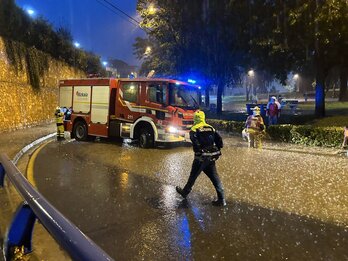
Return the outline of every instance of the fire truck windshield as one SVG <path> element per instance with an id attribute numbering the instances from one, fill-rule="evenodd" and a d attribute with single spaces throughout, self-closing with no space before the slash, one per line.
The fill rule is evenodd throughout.
<path id="1" fill-rule="evenodd" d="M 199 103 L 200 97 L 198 88 L 186 85 L 180 85 L 172 84 L 172 82 L 169 86 L 170 92 L 170 105 L 187 109 L 195 109 L 199 108 Z"/>

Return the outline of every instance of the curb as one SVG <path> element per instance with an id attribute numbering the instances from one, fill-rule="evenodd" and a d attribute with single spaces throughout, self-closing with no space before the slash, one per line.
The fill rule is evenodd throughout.
<path id="1" fill-rule="evenodd" d="M 26 146 L 19 151 L 15 156 L 12 161 L 16 166 L 17 164 L 17 163 L 22 156 L 28 151 L 35 146 L 57 135 L 55 134 L 57 133 L 52 133 L 48 135 L 47 135 L 36 140 Z"/>

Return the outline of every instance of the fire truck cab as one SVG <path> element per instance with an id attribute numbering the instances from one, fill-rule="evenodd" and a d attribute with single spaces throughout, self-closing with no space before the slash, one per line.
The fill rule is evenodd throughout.
<path id="1" fill-rule="evenodd" d="M 193 124 L 193 114 L 199 107 L 201 99 L 199 86 L 168 79 L 156 79 L 150 78 L 136 79 L 93 78 L 95 79 L 73 79 L 61 80 L 59 86 L 59 107 L 65 107 L 71 111 L 71 117 L 65 119 L 65 130 L 71 133 L 72 137 L 79 141 L 85 141 L 96 136 L 103 137 L 117 137 L 135 139 L 139 141 L 139 146 L 145 148 L 152 147 L 156 143 L 189 141 L 188 133 Z"/>

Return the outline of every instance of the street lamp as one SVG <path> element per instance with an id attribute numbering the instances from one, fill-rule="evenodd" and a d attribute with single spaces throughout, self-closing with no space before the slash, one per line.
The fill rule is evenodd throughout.
<path id="1" fill-rule="evenodd" d="M 152 49 L 150 46 L 147 46 L 145 51 L 145 55 L 149 55 L 151 53 Z"/>
<path id="2" fill-rule="evenodd" d="M 106 67 L 108 63 L 105 61 L 102 62 L 103 66 L 105 66 Z"/>
<path id="3" fill-rule="evenodd" d="M 35 15 L 35 10 L 31 9 L 33 8 L 29 8 L 27 9 L 26 10 L 26 11 L 30 17 L 34 17 Z"/>
<path id="4" fill-rule="evenodd" d="M 78 42 L 74 42 L 74 46 L 77 48 L 80 48 L 80 43 Z"/>
<path id="5" fill-rule="evenodd" d="M 150 4 L 148 8 L 148 12 L 150 15 L 154 15 L 155 14 L 157 10 L 155 6 L 153 5 L 155 4 Z"/>
<path id="6" fill-rule="evenodd" d="M 253 79 L 255 72 L 254 74 L 254 69 L 253 71 L 252 69 L 248 71 L 248 76 L 252 78 L 250 79 L 251 87 L 251 100 L 253 100 L 254 96 L 254 90 Z"/>
<path id="7" fill-rule="evenodd" d="M 295 93 L 297 91 L 298 93 L 299 89 L 299 74 L 294 74 L 293 78 L 295 81 Z"/>

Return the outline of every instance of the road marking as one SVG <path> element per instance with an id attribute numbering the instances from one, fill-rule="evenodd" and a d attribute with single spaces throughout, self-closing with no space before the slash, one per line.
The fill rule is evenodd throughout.
<path id="1" fill-rule="evenodd" d="M 34 165 L 36 158 L 38 154 L 43 148 L 45 146 L 54 140 L 51 140 L 39 146 L 34 152 L 31 156 L 28 163 L 27 170 L 27 178 L 30 183 L 36 188 L 37 188 L 34 176 Z"/>

